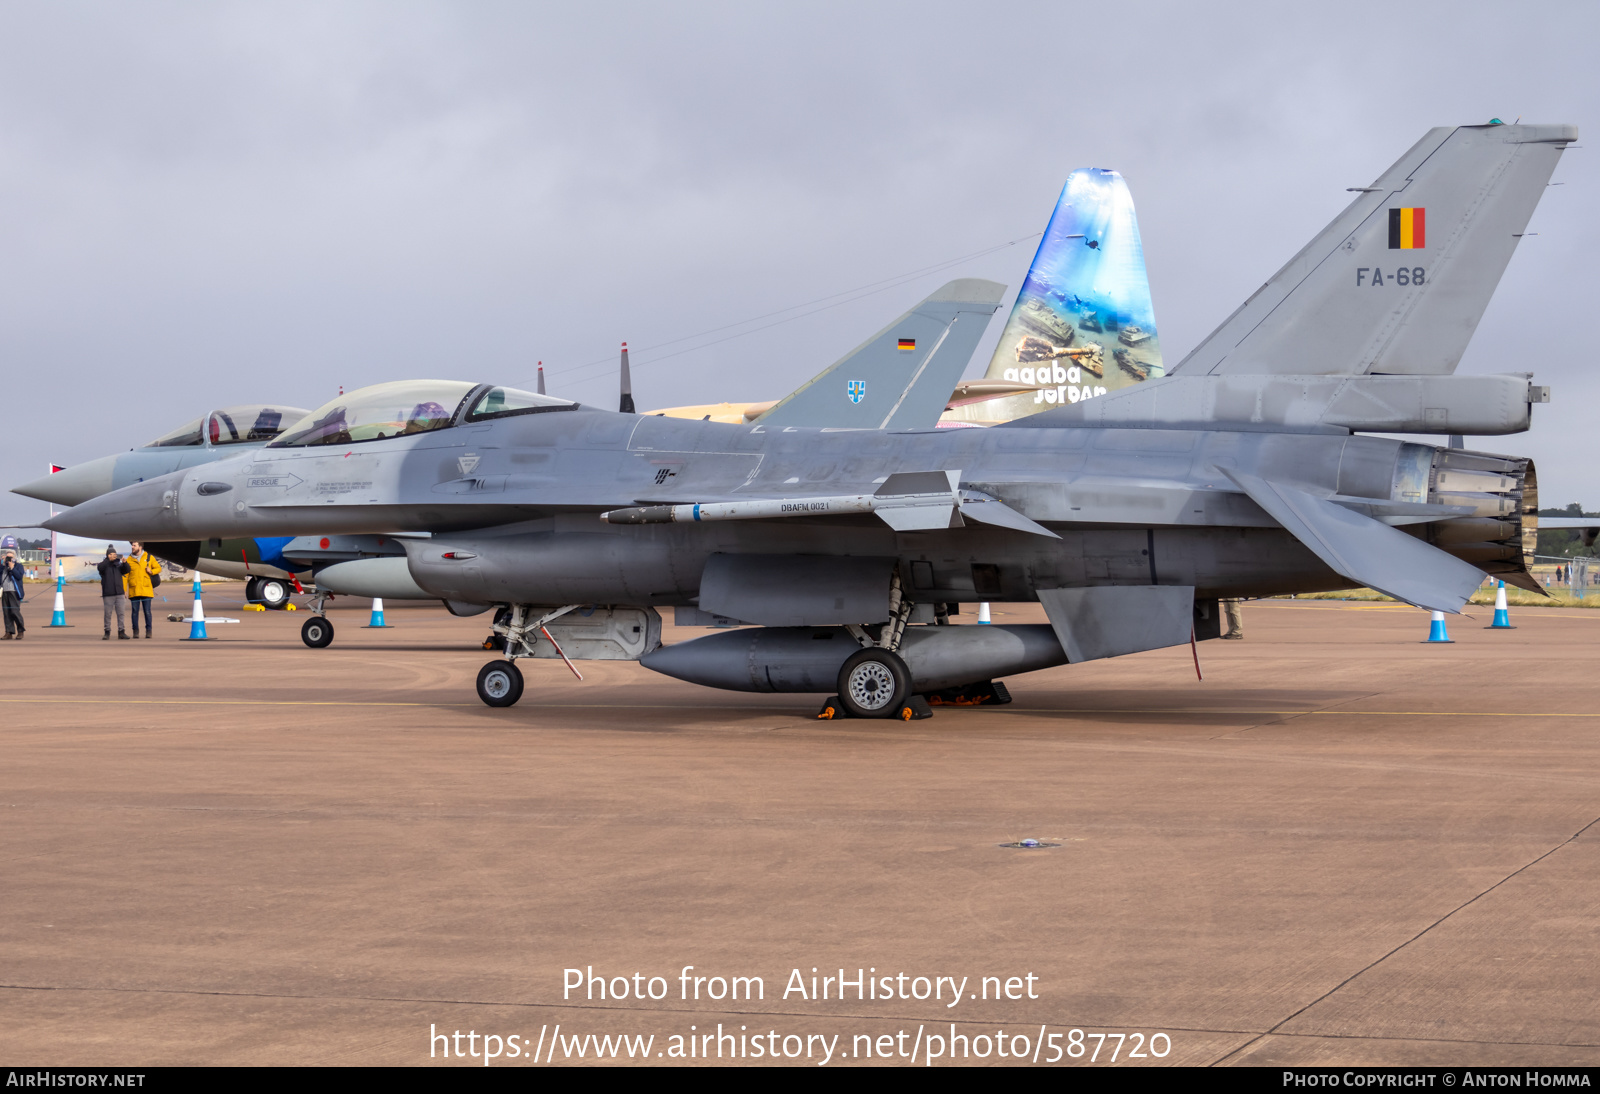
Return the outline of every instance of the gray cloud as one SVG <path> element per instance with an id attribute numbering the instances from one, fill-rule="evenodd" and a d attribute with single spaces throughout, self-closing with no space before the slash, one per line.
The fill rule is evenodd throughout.
<path id="1" fill-rule="evenodd" d="M 348 386 L 423 374 L 528 383 L 542 358 L 559 393 L 607 405 L 615 396 L 610 365 L 567 371 L 613 354 L 621 339 L 645 347 L 938 262 L 1041 229 L 1067 172 L 1080 165 L 1118 167 L 1134 189 L 1165 345 L 1181 356 L 1246 296 L 1429 126 L 1489 119 L 1591 122 L 1596 86 L 1580 69 L 1596 38 L 1592 4 L 1504 5 L 972 5 L 936 4 L 530 6 L 525 4 L 103 4 L 0 6 L 0 366 L 6 375 L 0 485 L 144 441 L 212 405 L 266 398 L 315 405 Z M 1546 500 L 1600 502 L 1579 447 L 1595 390 L 1581 296 L 1597 234 L 1590 151 L 1569 153 L 1472 346 L 1462 371 L 1534 371 L 1557 392 L 1530 434 L 1484 445 L 1537 457 Z M 636 356 L 640 405 L 781 396 L 944 279 L 967 274 L 1019 284 L 1032 253 L 1025 244 L 762 333 L 657 361 Z M 39 520 L 41 504 L 0 494 L 0 524 Z"/>

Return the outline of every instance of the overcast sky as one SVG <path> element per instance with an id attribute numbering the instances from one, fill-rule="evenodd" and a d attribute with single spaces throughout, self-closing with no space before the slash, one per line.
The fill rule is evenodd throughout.
<path id="1" fill-rule="evenodd" d="M 1067 4 L 770 4 L 274 3 L 0 3 L 0 487 L 145 441 L 217 404 L 270 400 L 312 407 L 355 385 L 422 376 L 531 384 L 543 359 L 553 393 L 614 407 L 617 343 L 632 343 L 639 406 L 780 397 L 949 278 L 982 275 L 1018 287 L 1033 253 L 1031 240 L 909 279 L 899 277 L 1041 231 L 1070 169 L 1113 166 L 1127 177 L 1137 205 L 1163 344 L 1172 365 L 1370 182 L 1431 126 L 1505 120 L 1578 123 L 1599 141 L 1596 3 Z M 1530 434 L 1474 443 L 1537 458 L 1543 502 L 1600 506 L 1594 463 L 1596 150 L 1569 150 L 1461 366 L 1461 372 L 1532 371 L 1555 391 Z M 888 290 L 704 349 L 676 339 L 892 278 Z M 44 504 L 2 493 L 0 524 L 35 524 Z M 971 367 L 981 373 L 1000 321 Z"/>

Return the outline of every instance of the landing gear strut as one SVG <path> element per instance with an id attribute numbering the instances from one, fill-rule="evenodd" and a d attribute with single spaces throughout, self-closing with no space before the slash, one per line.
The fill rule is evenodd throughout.
<path id="1" fill-rule="evenodd" d="M 889 621 L 883 624 L 877 640 L 861 625 L 848 625 L 847 629 L 863 647 L 845 660 L 837 679 L 838 695 L 829 699 L 818 717 L 828 719 L 839 717 L 919 719 L 932 716 L 927 700 L 911 694 L 912 680 L 909 669 L 897 652 L 914 606 L 903 594 L 900 578 L 897 572 L 891 579 Z"/>

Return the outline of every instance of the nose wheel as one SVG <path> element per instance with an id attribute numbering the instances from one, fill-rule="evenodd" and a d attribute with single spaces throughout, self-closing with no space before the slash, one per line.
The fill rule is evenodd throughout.
<path id="1" fill-rule="evenodd" d="M 478 673 L 476 685 L 479 698 L 489 707 L 508 707 L 513 705 L 521 698 L 524 687 L 524 680 L 521 672 L 511 660 L 496 660 L 485 664 Z"/>
<path id="2" fill-rule="evenodd" d="M 301 635 L 304 643 L 311 648 L 325 648 L 333 641 L 334 633 L 333 624 L 327 618 L 320 616 L 312 616 L 306 620 L 302 627 Z"/>

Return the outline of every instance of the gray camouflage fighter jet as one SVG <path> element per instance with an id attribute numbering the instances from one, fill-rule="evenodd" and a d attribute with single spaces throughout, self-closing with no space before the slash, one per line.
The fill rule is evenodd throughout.
<path id="1" fill-rule="evenodd" d="M 65 532 L 162 540 L 246 535 L 431 533 L 401 540 L 416 585 L 462 610 L 492 610 L 508 656 L 482 667 L 477 691 L 490 706 L 516 703 L 523 689 L 518 657 L 627 658 L 692 682 L 754 691 L 837 692 L 840 709 L 856 716 L 912 716 L 915 695 L 952 689 L 991 694 L 997 676 L 1216 637 L 1217 599 L 1368 586 L 1427 609 L 1457 611 L 1488 572 L 1525 587 L 1536 533 L 1536 480 L 1530 460 L 1359 435 L 1361 431 L 1500 435 L 1528 429 L 1532 404 L 1548 397 L 1524 375 L 1453 377 L 1453 371 L 1575 127 L 1495 124 L 1431 130 L 1167 376 L 988 429 L 894 431 L 724 424 L 614 413 L 482 383 L 424 381 L 366 389 L 315 412 L 257 452 L 127 487 L 85 503 L 52 523 Z M 949 627 L 949 602 L 975 598 L 1042 602 L 1049 626 Z M 661 647 L 659 608 L 670 606 L 686 621 L 732 620 L 756 626 Z M 1058 312 L 1048 324 L 1063 345 L 1071 319 Z"/>
<path id="2" fill-rule="evenodd" d="M 1006 287 L 980 278 L 949 282 L 782 401 L 779 423 L 850 429 L 864 422 L 900 429 L 935 425 Z M 158 557 L 183 567 L 247 581 L 246 599 L 272 609 L 288 606 L 291 585 L 316 578 L 318 616 L 326 596 L 342 594 L 398 600 L 437 599 L 417 586 L 407 570 L 404 551 L 392 535 L 309 535 L 291 536 L 228 536 L 199 541 L 164 541 L 145 544 Z M 214 410 L 141 447 L 66 468 L 12 489 L 15 493 L 64 505 L 77 505 L 117 488 L 180 469 L 210 463 L 269 442 L 308 411 L 251 404 Z M 848 400 L 824 399 L 820 391 L 835 374 L 851 377 L 852 396 Z M 318 649 L 332 643 L 333 626 L 325 621 L 304 627 L 306 643 Z M 621 350 L 622 409 L 632 412 L 627 344 Z M 394 409 L 398 431 L 407 416 L 434 413 L 421 405 Z M 1030 388 L 1034 385 L 1001 384 L 1000 389 Z"/>

